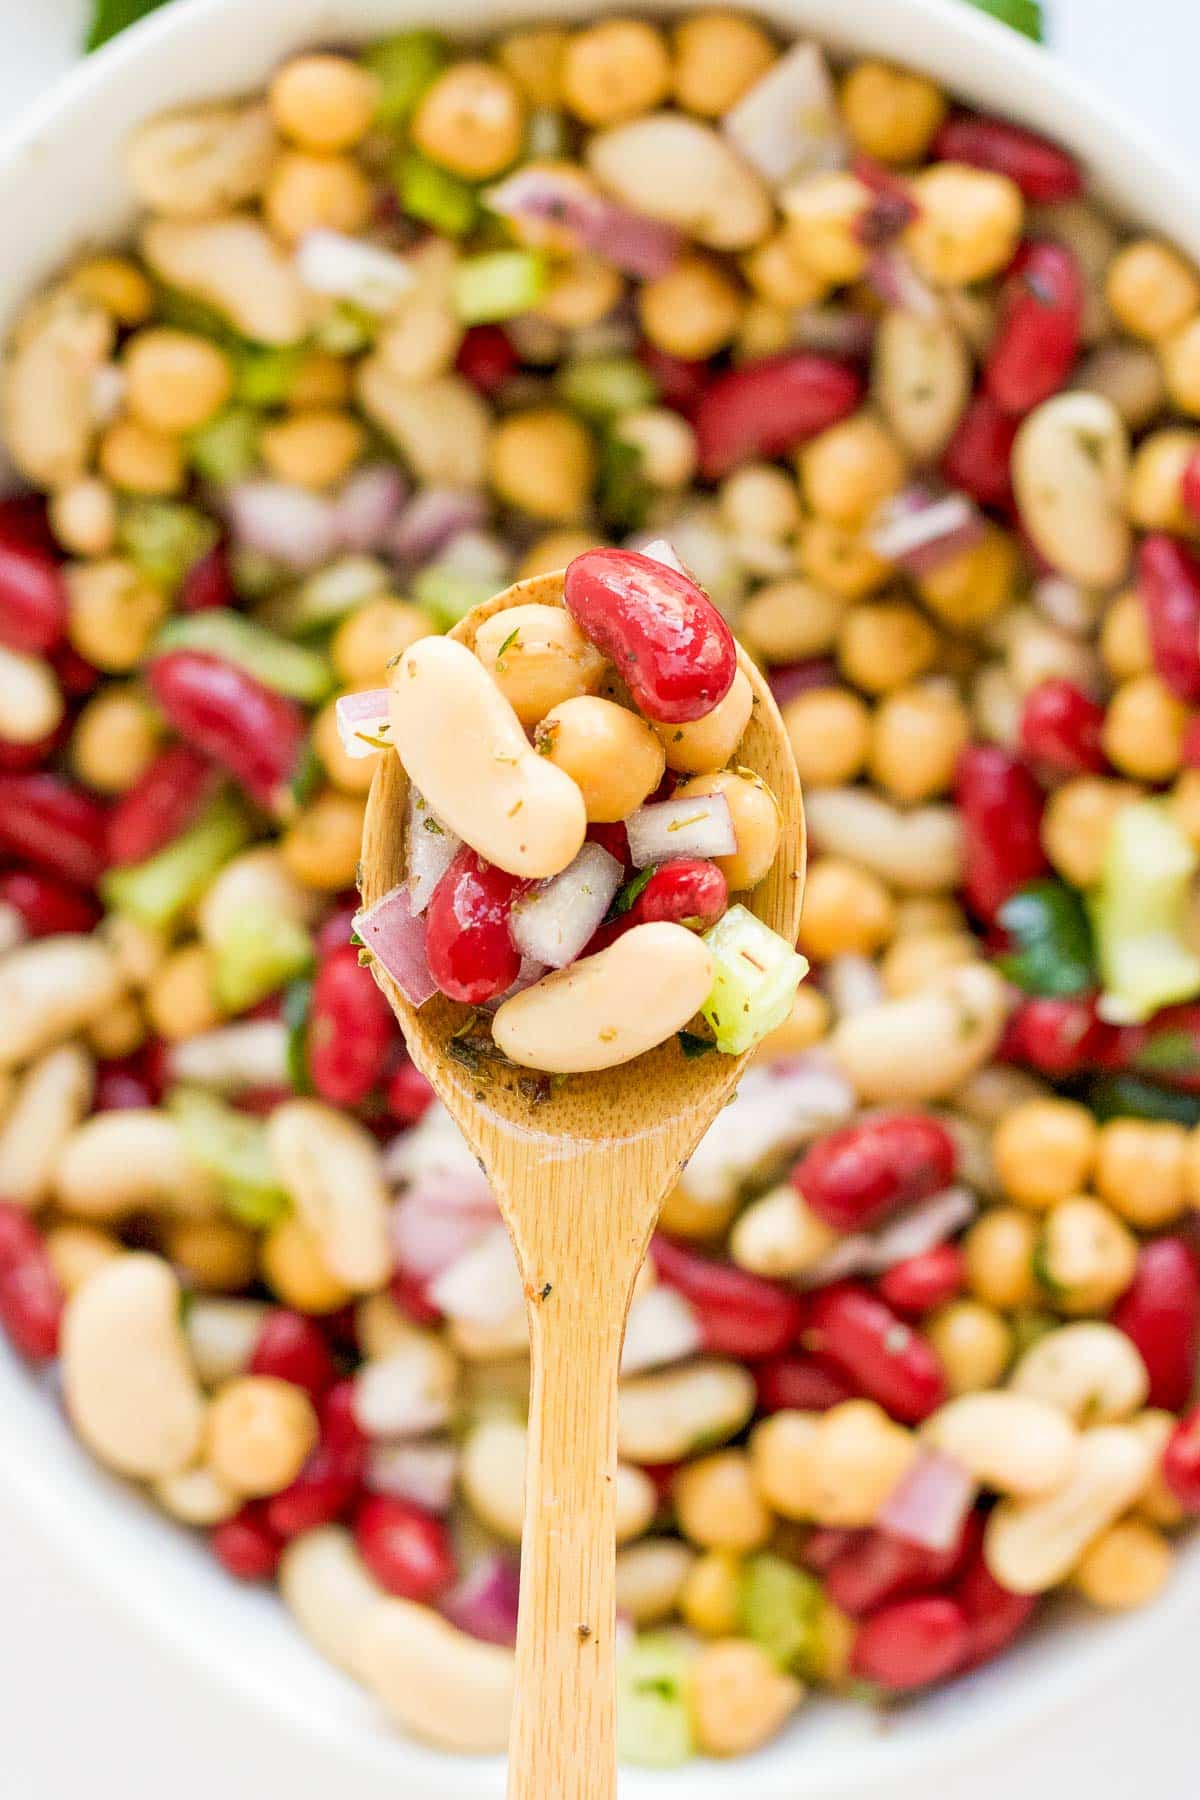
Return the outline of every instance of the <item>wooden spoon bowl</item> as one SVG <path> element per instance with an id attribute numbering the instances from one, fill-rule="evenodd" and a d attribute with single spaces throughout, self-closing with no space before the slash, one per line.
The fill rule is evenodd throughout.
<path id="1" fill-rule="evenodd" d="M 373 970 L 401 1025 L 411 1055 L 459 1125 L 495 1190 L 515 1247 L 528 1305 L 532 1362 L 530 1431 L 515 1713 L 510 1751 L 509 1800 L 610 1800 L 615 1791 L 614 1662 L 615 1483 L 619 1356 L 631 1294 L 664 1198 L 707 1127 L 732 1094 L 747 1058 L 711 1054 L 688 1060 L 674 1039 L 630 1064 L 553 1083 L 512 1066 L 459 1036 L 472 1010 L 437 995 L 417 1011 L 377 962 Z M 800 919 L 806 861 L 803 803 L 792 751 L 775 702 L 761 672 L 739 647 L 739 662 L 753 689 L 754 707 L 737 759 L 765 779 L 781 809 L 783 828 L 775 865 L 747 902 L 764 923 L 794 943 Z M 366 815 L 360 882 L 364 903 L 371 907 L 404 880 L 407 778 L 397 755 L 384 754 L 374 777 Z M 519 582 L 469 613 L 451 634 L 471 649 L 483 621 L 516 605 L 563 605 L 564 575 L 560 571 Z"/>

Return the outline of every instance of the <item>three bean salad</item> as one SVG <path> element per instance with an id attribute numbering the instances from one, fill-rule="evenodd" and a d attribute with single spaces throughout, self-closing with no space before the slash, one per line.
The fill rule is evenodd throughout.
<path id="1" fill-rule="evenodd" d="M 1200 276 L 1176 249 L 1109 216 L 1063 149 L 874 58 L 842 65 L 733 11 L 519 30 L 470 48 L 425 31 L 287 60 L 264 94 L 191 107 L 138 126 L 126 150 L 138 221 L 123 247 L 81 250 L 10 327 L 0 429 L 23 488 L 0 506 L 0 1322 L 19 1357 L 56 1367 L 67 1419 L 91 1455 L 200 1535 L 234 1580 L 276 1583 L 299 1628 L 406 1732 L 458 1753 L 502 1750 L 511 1712 L 528 1368 L 522 1285 L 488 1184 L 406 1052 L 369 964 L 476 1008 L 489 1052 L 566 1081 L 679 1034 L 679 1055 L 753 1052 L 740 1088 L 678 1180 L 638 1284 L 623 1358 L 618 1498 L 621 1753 L 649 1766 L 751 1753 L 786 1728 L 815 1689 L 891 1704 L 1003 1656 L 1059 1593 L 1106 1612 L 1152 1603 L 1200 1501 L 1200 1239 Z M 811 860 L 798 946 L 758 926 L 750 903 L 779 843 L 774 798 L 737 756 L 752 697 L 730 630 L 768 673 L 804 782 Z M 354 893 L 367 789 L 380 759 L 400 753 L 410 777 L 406 882 L 367 913 Z M 572 1040 L 540 1008 L 599 966 L 634 1000 L 652 962 L 670 1003 L 627 1007 Z M 515 580 L 532 598 L 487 620 L 470 648 L 443 633 Z"/>

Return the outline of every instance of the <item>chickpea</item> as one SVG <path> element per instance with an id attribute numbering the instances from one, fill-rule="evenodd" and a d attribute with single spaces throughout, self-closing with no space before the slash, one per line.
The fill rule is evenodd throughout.
<path id="1" fill-rule="evenodd" d="M 153 759 L 160 740 L 160 720 L 136 686 L 112 684 L 104 688 L 85 704 L 77 720 L 69 748 L 73 770 L 85 784 L 105 794 L 122 794 L 135 784 Z"/>
<path id="2" fill-rule="evenodd" d="M 844 617 L 837 646 L 838 663 L 845 679 L 868 694 L 879 696 L 906 686 L 930 669 L 938 654 L 938 637 L 932 626 L 914 606 L 898 599 L 851 607 Z"/>
<path id="3" fill-rule="evenodd" d="M 829 1002 L 821 991 L 810 984 L 802 984 L 798 990 L 788 1018 L 762 1041 L 754 1052 L 754 1062 L 767 1064 L 798 1054 L 821 1042 L 829 1030 L 832 1016 Z"/>
<path id="4" fill-rule="evenodd" d="M 178 434 L 194 430 L 209 422 L 229 400 L 235 377 L 229 357 L 216 345 L 194 333 L 158 326 L 144 329 L 130 339 L 123 353 L 127 404 L 134 419 L 154 433 Z"/>
<path id="5" fill-rule="evenodd" d="M 102 476 L 120 491 L 152 497 L 165 497 L 179 493 L 185 485 L 185 471 L 181 439 L 151 428 L 130 417 L 116 421 L 102 435 L 98 450 L 98 463 Z"/>
<path id="6" fill-rule="evenodd" d="M 787 578 L 761 588 L 746 604 L 739 619 L 739 635 L 762 658 L 771 663 L 801 661 L 831 653 L 847 611 L 844 601 L 809 582 Z"/>
<path id="7" fill-rule="evenodd" d="M 85 477 L 51 494 L 48 509 L 49 524 L 59 544 L 68 554 L 90 559 L 107 556 L 115 546 L 117 527 L 117 505 L 112 489 L 96 477 Z"/>
<path id="8" fill-rule="evenodd" d="M 228 1381 L 215 1396 L 209 1413 L 207 1432 L 207 1459 L 217 1476 L 236 1492 L 254 1498 L 275 1494 L 294 1481 L 320 1434 L 314 1408 L 307 1394 L 294 1384 L 274 1377 L 244 1376 Z"/>
<path id="9" fill-rule="evenodd" d="M 1178 1124 L 1119 1118 L 1101 1126 L 1096 1149 L 1095 1190 L 1130 1227 L 1150 1232 L 1176 1221 L 1189 1209 L 1186 1175 L 1189 1139 L 1187 1131 Z"/>
<path id="10" fill-rule="evenodd" d="M 413 643 L 433 632 L 435 628 L 429 616 L 416 606 L 382 594 L 349 612 L 334 632 L 330 648 L 332 661 L 339 677 L 351 690 L 381 686 L 386 683 L 388 665 Z"/>
<path id="11" fill-rule="evenodd" d="M 996 1310 L 973 1299 L 961 1299 L 944 1306 L 924 1322 L 923 1333 L 942 1362 L 951 1393 L 957 1395 L 991 1389 L 1001 1382 L 1011 1362 L 1015 1346 L 1011 1328 Z"/>
<path id="12" fill-rule="evenodd" d="M 1157 674 L 1149 673 L 1126 680 L 1111 697 L 1102 730 L 1103 749 L 1116 769 L 1134 778 L 1156 783 L 1169 781 L 1180 769 L 1184 733 L 1190 716 L 1186 707 Z"/>
<path id="13" fill-rule="evenodd" d="M 1145 610 L 1137 590 L 1128 590 L 1115 598 L 1107 608 L 1101 622 L 1099 641 L 1100 653 L 1109 677 L 1117 683 L 1153 670 L 1153 658 Z"/>
<path id="14" fill-rule="evenodd" d="M 879 1406 L 869 1401 L 847 1401 L 822 1416 L 817 1432 L 815 1467 L 809 1472 L 812 1483 L 811 1516 L 820 1524 L 855 1529 L 873 1524 L 886 1500 L 911 1465 L 917 1450 L 911 1433 L 891 1421 Z"/>
<path id="15" fill-rule="evenodd" d="M 636 810 L 659 785 L 666 767 L 664 746 L 650 724 L 631 711 L 608 700 L 587 694 L 571 698 L 554 707 L 539 724 L 534 738 L 538 751 L 573 779 L 583 794 L 589 823 L 620 822 Z"/>
<path id="16" fill-rule="evenodd" d="M 778 850 L 781 827 L 778 805 L 766 784 L 756 775 L 726 770 L 692 777 L 678 786 L 674 797 L 678 799 L 723 794 L 729 806 L 738 846 L 734 854 L 713 858 L 724 874 L 732 893 L 752 889 L 770 870 Z"/>
<path id="17" fill-rule="evenodd" d="M 365 442 L 365 430 L 356 418 L 343 411 L 313 408 L 292 413 L 289 417 L 263 427 L 259 441 L 262 457 L 269 471 L 281 481 L 318 490 L 340 485 L 362 453 Z"/>
<path id="18" fill-rule="evenodd" d="M 681 774 L 704 774 L 723 769 L 736 753 L 755 705 L 753 691 L 745 674 L 739 669 L 727 695 L 712 711 L 698 720 L 678 726 L 656 724 L 654 728 L 663 744 L 668 768 Z"/>
<path id="19" fill-rule="evenodd" d="M 596 546 L 597 536 L 590 532 L 566 528 L 547 532 L 535 540 L 518 565 L 517 578 L 524 580 L 536 575 L 554 572 L 562 569 L 578 555 Z"/>
<path id="20" fill-rule="evenodd" d="M 370 221 L 373 209 L 373 196 L 370 182 L 358 163 L 348 156 L 319 155 L 297 150 L 282 154 L 272 171 L 263 198 L 263 215 L 274 233 L 288 243 L 297 243 L 310 230 L 325 229 L 349 235 L 361 233 Z"/>
<path id="21" fill-rule="evenodd" d="M 68 594 L 68 638 L 73 648 L 88 661 L 108 673 L 122 673 L 138 665 L 167 611 L 167 599 L 161 590 L 143 579 L 134 564 L 115 557 L 92 563 L 67 564 L 65 572 Z"/>
<path id="22" fill-rule="evenodd" d="M 910 894 L 899 898 L 896 903 L 896 936 L 942 934 L 959 934 L 967 930 L 966 918 L 961 908 L 947 895 Z"/>
<path id="23" fill-rule="evenodd" d="M 234 1293 L 245 1289 L 254 1281 L 257 1270 L 257 1239 L 253 1233 L 229 1220 L 219 1219 L 178 1219 L 169 1222 L 164 1239 L 164 1250 L 170 1261 L 183 1271 L 196 1286 L 213 1293 Z"/>
<path id="24" fill-rule="evenodd" d="M 1019 555 L 1014 538 L 990 521 L 978 543 L 946 560 L 917 580 L 918 591 L 925 604 L 951 629 L 968 630 L 999 614 L 1013 599 L 1019 568 Z"/>
<path id="25" fill-rule="evenodd" d="M 922 162 L 946 114 L 947 104 L 943 93 L 928 79 L 878 60 L 870 59 L 854 64 L 843 81 L 840 98 L 843 120 L 858 150 L 887 165 L 898 166 Z"/>
<path id="26" fill-rule="evenodd" d="M 350 401 L 353 386 L 351 364 L 331 352 L 311 350 L 302 357 L 288 385 L 287 401 L 290 406 L 298 408 L 343 406 Z"/>
<path id="27" fill-rule="evenodd" d="M 824 519 L 812 519 L 805 522 L 799 541 L 800 560 L 803 573 L 820 587 L 845 600 L 861 600 L 878 589 L 889 576 L 891 568 L 874 551 L 865 537 Z"/>
<path id="28" fill-rule="evenodd" d="M 1007 1196 L 1021 1205 L 1041 1210 L 1082 1190 L 1088 1183 L 1097 1154 L 1098 1134 L 1095 1119 L 1087 1107 L 1072 1101 L 1057 1098 L 1031 1100 L 1014 1108 L 998 1125 L 992 1139 L 992 1154 L 999 1180 Z"/>
<path id="29" fill-rule="evenodd" d="M 321 1315 L 337 1311 L 351 1300 L 352 1294 L 330 1270 L 323 1256 L 315 1233 L 294 1214 L 286 1217 L 269 1231 L 262 1241 L 260 1255 L 264 1279 L 281 1303 L 302 1312 Z"/>
<path id="30" fill-rule="evenodd" d="M 1126 500 L 1126 509 L 1132 522 L 1141 529 L 1186 534 L 1194 530 L 1196 523 L 1183 504 L 1182 483 L 1187 464 L 1200 448 L 1200 432 L 1172 426 L 1152 433 L 1135 448 L 1131 465 Z"/>
<path id="31" fill-rule="evenodd" d="M 66 1222 L 52 1226 L 45 1232 L 44 1246 L 58 1281 L 66 1296 L 71 1296 L 99 1269 L 123 1253 L 122 1247 L 110 1233 L 84 1223 Z"/>
<path id="32" fill-rule="evenodd" d="M 1038 1235 L 1037 1221 L 1019 1207 L 999 1206 L 989 1210 L 971 1226 L 963 1243 L 968 1285 L 974 1298 L 999 1312 L 1010 1312 L 1020 1308 L 1035 1306 L 1040 1298 L 1040 1290 L 1033 1268 Z"/>
<path id="33" fill-rule="evenodd" d="M 643 20 L 609 19 L 575 32 L 568 41 L 562 65 L 562 98 L 568 110 L 590 127 L 614 125 L 655 109 L 669 97 L 672 85 L 671 55 L 661 31 Z"/>
<path id="34" fill-rule="evenodd" d="M 499 41 L 494 53 L 499 66 L 510 76 L 532 108 L 558 111 L 562 104 L 562 68 L 568 40 L 567 31 L 557 27 L 542 27 L 509 32 Z"/>
<path id="35" fill-rule="evenodd" d="M 749 1458 L 743 1450 L 725 1450 L 686 1465 L 675 1479 L 673 1493 L 680 1529 L 684 1537 L 702 1549 L 744 1553 L 764 1547 L 771 1534 L 773 1518 L 754 1485 Z"/>
<path id="36" fill-rule="evenodd" d="M 743 306 L 742 291 L 714 258 L 694 253 L 681 256 L 667 273 L 642 285 L 637 296 L 638 315 L 647 338 L 658 348 L 674 356 L 690 360 L 706 359 L 727 345 L 737 333 Z"/>
<path id="37" fill-rule="evenodd" d="M 773 63 L 776 52 L 766 32 L 756 22 L 736 13 L 716 11 L 691 16 L 679 22 L 673 30 L 675 96 L 682 108 L 701 117 L 722 118 Z"/>
<path id="38" fill-rule="evenodd" d="M 133 1054 L 146 1042 L 147 1024 L 141 1005 L 133 996 L 125 996 L 92 1021 L 87 1032 L 89 1046 L 99 1058 L 106 1059 L 120 1058 Z"/>
<path id="39" fill-rule="evenodd" d="M 268 98 L 275 125 L 282 135 L 309 151 L 330 152 L 352 149 L 365 138 L 374 120 L 380 93 L 379 79 L 350 58 L 326 53 L 294 56 L 279 69 L 271 82 Z"/>
<path id="40" fill-rule="evenodd" d="M 284 865 L 290 874 L 305 887 L 321 892 L 335 893 L 354 885 L 360 853 L 365 802 L 360 796 L 342 793 L 330 788 L 318 794 L 305 808 L 284 834 L 280 847 Z"/>
<path id="41" fill-rule="evenodd" d="M 750 1639 L 729 1638 L 709 1644 L 700 1652 L 691 1671 L 691 1704 L 697 1747 L 704 1755 L 733 1757 L 750 1754 L 774 1738 L 803 1699 L 804 1688 L 797 1679 L 781 1671 L 764 1648 Z"/>
<path id="42" fill-rule="evenodd" d="M 669 1234 L 692 1240 L 702 1240 L 717 1237 L 727 1229 L 741 1201 L 735 1192 L 716 1200 L 707 1196 L 696 1198 L 681 1181 L 668 1194 L 664 1201 L 660 1222 L 663 1230 Z"/>
<path id="43" fill-rule="evenodd" d="M 1180 773 L 1167 796 L 1167 804 L 1171 814 L 1180 828 L 1195 845 L 1200 846 L 1200 769 L 1185 768 Z"/>
<path id="44" fill-rule="evenodd" d="M 464 60 L 449 67 L 425 93 L 411 122 L 411 142 L 433 162 L 468 181 L 482 181 L 496 176 L 516 160 L 522 145 L 525 107 L 520 92 L 509 76 L 490 63 Z"/>
<path id="45" fill-rule="evenodd" d="M 595 256 L 582 254 L 553 267 L 532 316 L 560 330 L 578 330 L 597 324 L 611 313 L 622 300 L 625 290 L 624 281 L 619 271 Z"/>
<path id="46" fill-rule="evenodd" d="M 153 287 L 142 270 L 128 258 L 112 255 L 99 255 L 88 258 L 71 271 L 70 286 L 74 291 L 99 305 L 123 327 L 134 328 L 144 323 L 153 314 L 155 298 Z"/>
<path id="47" fill-rule="evenodd" d="M 1050 794 L 1042 824 L 1042 844 L 1051 863 L 1064 879 L 1081 890 L 1093 886 L 1100 878 L 1112 825 L 1118 812 L 1137 797 L 1137 790 L 1128 784 L 1091 775 L 1069 780 Z"/>
<path id="48" fill-rule="evenodd" d="M 667 407 L 647 407 L 624 415 L 614 426 L 614 436 L 639 451 L 640 473 L 650 487 L 663 491 L 674 491 L 687 487 L 695 475 L 697 460 L 697 445 L 694 429 L 680 414 Z"/>
<path id="49" fill-rule="evenodd" d="M 965 707 L 949 684 L 929 684 L 893 691 L 883 699 L 874 716 L 869 765 L 870 778 L 900 802 L 913 803 L 934 798 L 950 791 L 958 756 L 970 737 L 970 721 Z"/>
<path id="50" fill-rule="evenodd" d="M 595 474 L 595 457 L 591 437 L 581 422 L 572 414 L 555 408 L 540 408 L 504 417 L 494 428 L 489 445 L 489 472 L 492 485 L 501 500 L 539 519 L 568 521 L 577 517 L 587 504 Z"/>
<path id="51" fill-rule="evenodd" d="M 893 903 L 887 887 L 875 876 L 852 863 L 833 857 L 822 857 L 810 864 L 798 945 L 812 959 L 819 962 L 838 955 L 872 956 L 890 941 L 894 927 Z"/>
<path id="52" fill-rule="evenodd" d="M 1190 417 L 1200 417 L 1200 312 L 1192 320 L 1159 346 L 1162 370 L 1170 399 L 1179 411 Z"/>
<path id="53" fill-rule="evenodd" d="M 912 933 L 895 938 L 880 962 L 879 971 L 886 995 L 897 998 L 920 991 L 946 970 L 964 965 L 978 957 L 978 943 L 968 932 L 937 933 Z"/>
<path id="54" fill-rule="evenodd" d="M 212 953 L 205 944 L 197 941 L 171 951 L 154 973 L 146 989 L 145 1002 L 150 1023 L 158 1034 L 169 1041 L 178 1041 L 210 1029 L 220 1022 L 222 1013 L 215 997 Z"/>
<path id="55" fill-rule="evenodd" d="M 1149 1604 L 1160 1594 L 1170 1574 L 1173 1560 L 1171 1548 L 1165 1537 L 1149 1523 L 1135 1519 L 1125 1519 L 1110 1527 L 1089 1546 L 1075 1572 L 1072 1585 L 1094 1606 L 1111 1611 L 1133 1610 Z"/>
<path id="56" fill-rule="evenodd" d="M 863 772 L 871 742 L 872 716 L 865 702 L 848 688 L 814 688 L 785 703 L 781 713 L 793 751 L 802 783 L 812 786 L 840 786 L 853 781 Z"/>
<path id="57" fill-rule="evenodd" d="M 920 274 L 937 286 L 968 287 L 999 274 L 1011 261 L 1017 248 L 1025 210 L 1020 190 L 1005 176 L 950 161 L 936 163 L 920 171 L 909 184 L 918 213 L 902 239 Z"/>
<path id="58" fill-rule="evenodd" d="M 1117 253 L 1109 267 L 1105 288 L 1107 303 L 1118 323 L 1130 335 L 1156 343 L 1180 329 L 1200 307 L 1200 279 L 1174 248 L 1153 239 L 1143 238 L 1132 241 Z"/>
<path id="59" fill-rule="evenodd" d="M 997 635 L 1004 635 L 1005 668 L 1017 696 L 1023 699 L 1046 680 L 1065 679 L 1088 692 L 1098 687 L 1101 673 L 1096 655 L 1091 645 L 1072 633 L 1046 621 L 1031 608 L 1020 607 L 997 623 Z"/>
<path id="60" fill-rule="evenodd" d="M 766 463 L 752 462 L 743 465 L 725 478 L 720 487 L 718 499 L 723 521 L 735 535 L 776 542 L 790 538 L 801 525 L 802 511 L 797 486 L 782 468 Z"/>
<path id="61" fill-rule="evenodd" d="M 895 494 L 905 482 L 906 458 L 875 414 L 864 410 L 812 438 L 798 453 L 797 466 L 804 492 L 814 514 L 846 527 L 861 526 L 883 501 Z"/>
<path id="62" fill-rule="evenodd" d="M 830 283 L 803 258 L 803 241 L 797 233 L 783 227 L 741 257 L 740 269 L 757 299 L 743 315 L 739 346 L 743 358 L 754 359 L 775 354 L 790 346 L 794 329 L 791 316 L 795 310 L 814 306 L 828 295 Z"/>
<path id="63" fill-rule="evenodd" d="M 1039 1243 L 1036 1265 L 1039 1278 L 1052 1296 L 1056 1309 L 1073 1316 L 1106 1313 L 1130 1284 L 1136 1268 L 1138 1246 L 1135 1237 L 1109 1207 L 1085 1194 L 1057 1203 L 1048 1214 Z"/>
<path id="64" fill-rule="evenodd" d="M 1187 1514 L 1166 1480 L 1162 1468 L 1163 1455 L 1178 1423 L 1175 1415 L 1162 1409 L 1149 1408 L 1136 1416 L 1132 1422 L 1139 1435 L 1151 1450 L 1153 1458 L 1152 1473 L 1137 1502 L 1137 1513 L 1150 1524 L 1166 1530 L 1177 1530 L 1185 1521 Z"/>
<path id="65" fill-rule="evenodd" d="M 689 1570 L 680 1596 L 679 1609 L 684 1622 L 702 1636 L 716 1639 L 727 1636 L 737 1629 L 740 1613 L 741 1585 L 741 1565 L 739 1559 L 727 1551 L 712 1550 L 698 1557 Z"/>

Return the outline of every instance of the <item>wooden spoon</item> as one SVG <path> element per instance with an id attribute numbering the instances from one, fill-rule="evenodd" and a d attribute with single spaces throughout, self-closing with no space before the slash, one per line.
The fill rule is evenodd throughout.
<path id="1" fill-rule="evenodd" d="M 611 1800 L 615 1793 L 615 1490 L 619 1359 L 633 1287 L 664 1197 L 711 1121 L 731 1096 L 746 1060 L 715 1053 L 687 1061 L 674 1040 L 622 1068 L 572 1077 L 556 1089 L 504 1063 L 464 1062 L 455 1034 L 470 1010 L 437 995 L 417 1012 L 378 964 L 374 971 L 400 1022 L 412 1056 L 458 1124 L 494 1188 L 515 1246 L 529 1311 L 532 1375 L 515 1705 L 509 1756 L 508 1800 Z M 739 648 L 740 663 L 754 690 L 755 706 L 737 759 L 763 776 L 780 804 L 784 829 L 775 865 L 749 901 L 757 915 L 793 943 L 798 932 L 806 859 L 804 813 L 794 758 L 776 705 L 762 674 Z M 398 757 L 385 753 L 373 780 L 365 824 L 360 887 L 370 907 L 404 879 L 407 779 Z M 563 574 L 557 572 L 521 581 L 466 615 L 451 634 L 472 648 L 478 628 L 497 612 L 528 603 L 563 605 Z"/>

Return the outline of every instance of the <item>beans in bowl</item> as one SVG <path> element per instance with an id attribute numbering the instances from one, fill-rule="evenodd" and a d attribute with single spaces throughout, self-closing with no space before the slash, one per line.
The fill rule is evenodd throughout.
<path id="1" fill-rule="evenodd" d="M 465 51 L 428 30 L 285 63 L 266 92 L 150 119 L 127 145 L 139 221 L 128 245 L 79 255 L 11 326 L 3 379 L 3 440 L 25 488 L 0 508 L 0 1318 L 18 1355 L 58 1363 L 69 1420 L 91 1454 L 200 1534 L 234 1579 L 275 1582 L 301 1628 L 405 1729 L 458 1752 L 501 1748 L 511 1703 L 527 1369 L 522 1290 L 491 1193 L 402 1046 L 352 926 L 365 788 L 409 720 L 399 701 L 384 735 L 377 696 L 415 667 L 456 675 L 445 629 L 512 580 L 567 568 L 568 607 L 499 621 L 472 665 L 542 791 L 567 796 L 551 854 L 517 868 L 452 835 L 416 782 L 407 913 L 424 921 L 424 967 L 482 1008 L 547 964 L 667 926 L 698 967 L 753 885 L 778 823 L 770 798 L 741 774 L 730 626 L 769 672 L 804 780 L 813 851 L 800 944 L 778 946 L 784 1001 L 753 1014 L 753 1066 L 670 1196 L 631 1311 L 621 1401 L 619 1515 L 623 1754 L 650 1765 L 750 1752 L 784 1728 L 813 1687 L 900 1699 L 1002 1656 L 1061 1590 L 1107 1612 L 1149 1604 L 1169 1577 L 1175 1535 L 1200 1508 L 1195 1207 L 1200 1200 L 1200 278 L 1178 250 L 1109 218 L 1064 150 L 873 58 L 835 68 L 814 42 L 783 44 L 747 15 L 525 29 Z M 612 572 L 686 599 L 715 654 L 676 675 L 671 714 L 593 603 Z M 588 846 L 610 892 L 575 943 L 534 904 Z M 682 798 L 725 837 L 634 843 Z M 698 978 L 680 1053 L 731 1050 L 704 1011 Z M 472 949 L 452 927 L 461 896 L 488 927 Z"/>

